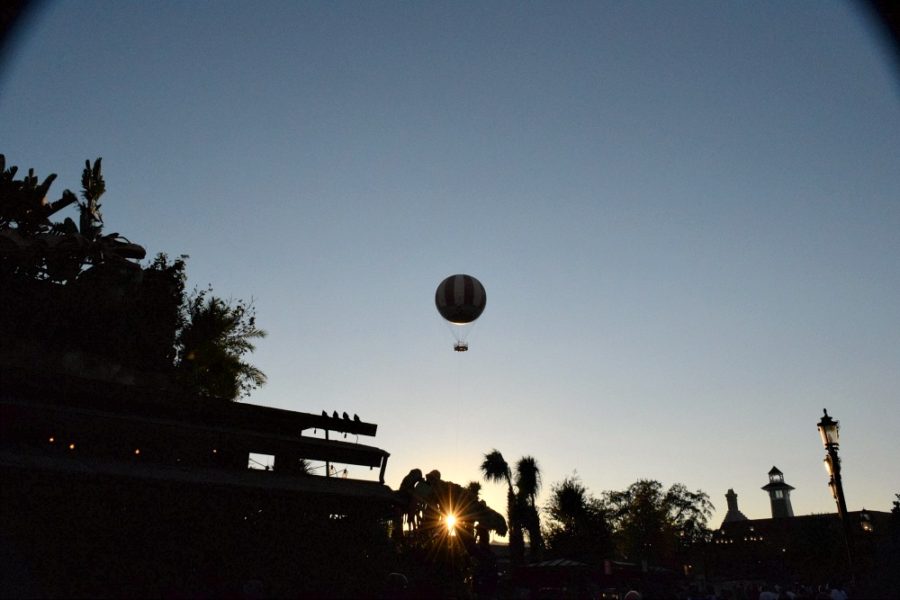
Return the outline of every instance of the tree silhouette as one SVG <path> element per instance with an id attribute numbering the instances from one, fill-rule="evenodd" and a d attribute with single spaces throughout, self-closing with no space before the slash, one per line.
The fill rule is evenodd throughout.
<path id="1" fill-rule="evenodd" d="M 466 486 L 466 491 L 477 499 L 480 499 L 480 493 L 482 488 L 480 482 L 476 481 L 470 481 Z"/>
<path id="2" fill-rule="evenodd" d="M 256 326 L 253 306 L 242 301 L 231 304 L 204 291 L 196 294 L 188 300 L 185 315 L 185 324 L 178 337 L 179 353 L 177 367 L 178 379 L 192 391 L 207 396 L 233 400 L 247 396 L 249 392 L 265 383 L 267 377 L 258 368 L 242 360 L 243 356 L 256 348 L 251 340 L 265 337 L 267 333 Z"/>
<path id="3" fill-rule="evenodd" d="M 145 250 L 115 234 L 101 235 L 102 223 L 99 213 L 99 199 L 105 190 L 100 161 L 86 161 L 82 179 L 84 204 L 68 189 L 55 202 L 49 199 L 50 187 L 57 177 L 53 173 L 41 181 L 31 168 L 22 179 L 17 179 L 18 167 L 7 165 L 4 155 L 0 155 L 0 288 L 3 292 L 0 326 L 15 359 L 44 370 L 63 352 L 73 352 L 78 356 L 104 357 L 109 363 L 158 372 L 172 369 L 174 334 L 178 327 L 178 319 L 168 318 L 179 311 L 182 264 L 173 269 L 160 269 L 156 263 L 144 269 L 135 261 L 145 257 Z M 70 217 L 61 222 L 50 219 L 60 211 L 76 203 L 82 214 L 82 231 Z"/>
<path id="4" fill-rule="evenodd" d="M 82 195 L 84 202 L 78 202 L 80 217 L 79 228 L 81 235 L 91 240 L 96 240 L 102 231 L 103 223 L 99 200 L 106 190 L 105 181 L 102 176 L 101 167 L 102 158 L 98 158 L 92 167 L 89 161 L 85 161 L 85 168 L 82 174 Z"/>
<path id="5" fill-rule="evenodd" d="M 518 461 L 516 469 L 516 486 L 518 491 L 517 498 L 519 506 L 518 510 L 522 529 L 528 532 L 531 556 L 534 560 L 540 560 L 543 553 L 544 545 L 539 513 L 536 503 L 536 498 L 541 486 L 541 475 L 539 467 L 535 459 L 531 456 L 524 456 Z"/>
<path id="6" fill-rule="evenodd" d="M 510 557 L 513 564 L 521 564 L 524 560 L 524 540 L 518 516 L 516 495 L 513 486 L 512 474 L 508 464 L 500 452 L 496 449 L 485 455 L 481 468 L 484 479 L 490 482 L 507 484 L 507 520 Z"/>
<path id="7" fill-rule="evenodd" d="M 701 491 L 691 492 L 683 484 L 675 484 L 665 491 L 660 482 L 653 480 L 638 480 L 625 490 L 607 492 L 604 497 L 608 505 L 618 547 L 623 559 L 661 563 L 674 561 L 676 553 L 705 538 L 708 533 L 706 525 L 714 507 L 705 493 Z"/>
<path id="8" fill-rule="evenodd" d="M 186 255 L 171 261 L 161 252 L 146 268 L 134 261 L 145 258 L 146 250 L 116 233 L 105 234 L 100 201 L 106 191 L 101 158 L 85 162 L 81 180 L 81 201 L 67 189 L 58 200 L 48 201 L 48 193 L 57 176 L 53 173 L 41 181 L 32 169 L 20 180 L 17 166 L 7 166 L 5 156 L 0 153 L 0 289 L 3 293 L 0 327 L 11 349 L 41 347 L 45 355 L 71 351 L 84 356 L 103 357 L 107 362 L 175 377 L 192 392 L 232 399 L 240 398 L 265 382 L 265 374 L 241 358 L 254 349 L 252 341 L 266 334 L 256 326 L 252 304 L 227 302 L 211 295 L 210 289 L 186 298 Z M 53 222 L 50 217 L 77 202 L 78 224 L 71 218 Z M 24 356 L 15 359 L 23 363 L 35 362 Z"/>
<path id="9" fill-rule="evenodd" d="M 543 537 L 541 532 L 540 517 L 535 501 L 541 485 L 540 470 L 535 459 L 529 456 L 523 457 L 517 462 L 515 476 L 501 453 L 495 449 L 484 456 L 481 468 L 485 481 L 507 484 L 507 518 L 509 530 L 509 544 L 511 561 L 515 564 L 522 564 L 524 560 L 524 532 L 528 531 L 532 558 L 539 559 L 543 549 Z"/>
<path id="10" fill-rule="evenodd" d="M 103 225 L 99 201 L 106 189 L 101 170 L 101 158 L 96 159 L 93 164 L 86 160 L 82 177 L 82 203 L 68 190 L 64 191 L 61 198 L 52 202 L 47 201 L 47 194 L 57 175 L 51 174 L 40 183 L 32 168 L 22 180 L 14 179 L 19 169 L 13 165 L 6 169 L 5 157 L 0 154 L 0 263 L 3 272 L 34 279 L 47 279 L 60 283 L 72 283 L 85 273 L 87 267 L 110 267 L 105 270 L 135 273 L 140 267 L 128 260 L 143 259 L 146 254 L 144 249 L 116 233 L 101 235 Z M 77 201 L 80 214 L 79 226 L 70 217 L 61 222 L 52 222 L 49 217 Z"/>
<path id="11" fill-rule="evenodd" d="M 57 175 L 52 173 L 40 183 L 32 168 L 22 180 L 17 180 L 18 167 L 13 165 L 7 167 L 5 156 L 0 153 L 0 229 L 14 228 L 20 235 L 32 235 L 48 232 L 53 225 L 49 218 L 54 213 L 77 201 L 77 197 L 68 190 L 64 191 L 61 198 L 53 202 L 46 201 L 49 190 Z"/>
<path id="12" fill-rule="evenodd" d="M 591 564 L 597 564 L 612 554 L 611 534 L 607 511 L 602 501 L 591 496 L 575 475 L 552 486 L 551 495 L 545 508 L 549 521 L 547 528 L 547 539 L 548 551 L 553 557 L 575 559 Z"/>

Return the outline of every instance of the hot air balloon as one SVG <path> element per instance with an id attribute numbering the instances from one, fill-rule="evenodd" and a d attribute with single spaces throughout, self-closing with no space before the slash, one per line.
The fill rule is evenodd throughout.
<path id="1" fill-rule="evenodd" d="M 475 278 L 469 275 L 457 274 L 448 277 L 441 282 L 437 288 L 435 295 L 435 302 L 438 312 L 450 325 L 455 338 L 454 350 L 460 352 L 468 350 L 466 339 L 474 321 L 481 315 L 486 305 L 486 293 L 482 284 Z"/>

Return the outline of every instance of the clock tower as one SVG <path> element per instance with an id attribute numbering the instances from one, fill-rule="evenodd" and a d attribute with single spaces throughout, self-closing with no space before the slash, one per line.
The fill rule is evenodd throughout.
<path id="1" fill-rule="evenodd" d="M 790 492 L 795 488 L 784 481 L 783 473 L 777 467 L 773 466 L 769 473 L 769 483 L 760 489 L 768 492 L 770 499 L 772 514 L 772 518 L 794 517 L 790 498 Z"/>

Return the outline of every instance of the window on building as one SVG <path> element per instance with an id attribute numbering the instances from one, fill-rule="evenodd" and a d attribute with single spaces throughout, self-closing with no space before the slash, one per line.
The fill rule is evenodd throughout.
<path id="1" fill-rule="evenodd" d="M 275 457 L 272 455 L 257 453 L 249 453 L 248 458 L 248 469 L 266 470 L 269 471 L 273 470 Z"/>

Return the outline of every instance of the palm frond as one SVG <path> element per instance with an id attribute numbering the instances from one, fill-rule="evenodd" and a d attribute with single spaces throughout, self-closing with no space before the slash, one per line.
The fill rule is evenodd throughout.
<path id="1" fill-rule="evenodd" d="M 531 456 L 524 456 L 518 461 L 516 469 L 516 483 L 519 493 L 529 498 L 533 504 L 535 498 L 541 487 L 541 476 L 540 469 L 535 458 Z"/>
<path id="2" fill-rule="evenodd" d="M 509 466 L 499 451 L 495 449 L 493 451 L 485 455 L 481 466 L 481 470 L 485 480 L 491 482 L 500 483 L 505 481 L 511 488 L 512 483 Z"/>

